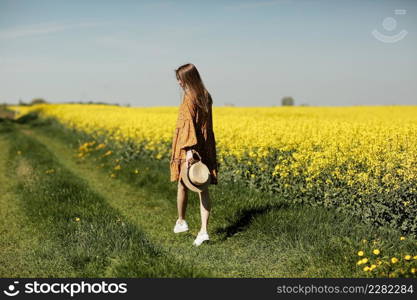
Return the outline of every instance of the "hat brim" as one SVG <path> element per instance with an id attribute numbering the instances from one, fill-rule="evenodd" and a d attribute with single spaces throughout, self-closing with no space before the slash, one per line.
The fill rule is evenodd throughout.
<path id="1" fill-rule="evenodd" d="M 182 179 L 186 187 L 192 191 L 197 192 L 202 192 L 207 189 L 210 183 L 210 179 L 205 183 L 201 185 L 197 186 L 192 183 L 188 175 L 188 169 L 186 165 L 186 162 L 183 162 L 181 166 L 180 180 Z"/>

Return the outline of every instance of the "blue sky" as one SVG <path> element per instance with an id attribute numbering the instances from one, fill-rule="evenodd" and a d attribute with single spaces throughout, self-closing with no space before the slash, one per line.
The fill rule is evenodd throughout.
<path id="1" fill-rule="evenodd" d="M 20 99 L 27 102 L 36 97 L 42 97 L 51 102 L 78 101 L 100 101 L 138 106 L 177 106 L 180 102 L 180 91 L 173 70 L 188 61 L 196 65 L 217 107 L 231 102 L 237 106 L 266 106 L 279 105 L 282 96 L 293 96 L 297 105 L 304 103 L 316 106 L 376 105 L 417 105 L 417 1 L 358 0 L 354 1 L 331 0 L 191 1 L 74 1 L 38 1 L 0 0 L 0 102 L 16 103 Z M 371 32 L 375 29 L 387 36 L 395 36 L 406 30 L 406 37 L 392 44 L 377 39 Z"/>

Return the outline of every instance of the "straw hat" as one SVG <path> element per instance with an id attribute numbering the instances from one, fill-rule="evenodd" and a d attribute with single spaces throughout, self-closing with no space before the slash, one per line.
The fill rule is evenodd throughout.
<path id="1" fill-rule="evenodd" d="M 193 154 L 193 158 L 191 161 L 191 166 L 187 168 L 186 161 L 181 165 L 180 179 L 182 179 L 187 188 L 195 192 L 201 192 L 207 189 L 210 183 L 211 178 L 210 177 L 210 172 L 208 168 L 201 160 L 200 154 L 196 150 L 192 150 Z M 194 162 L 194 152 L 199 157 L 199 161 Z"/>

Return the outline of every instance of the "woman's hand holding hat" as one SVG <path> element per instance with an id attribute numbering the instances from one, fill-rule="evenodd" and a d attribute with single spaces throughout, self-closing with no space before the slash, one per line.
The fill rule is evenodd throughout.
<path id="1" fill-rule="evenodd" d="M 193 159 L 193 155 L 192 150 L 188 150 L 186 153 L 186 164 L 188 168 L 190 165 L 190 161 L 191 163 Z"/>

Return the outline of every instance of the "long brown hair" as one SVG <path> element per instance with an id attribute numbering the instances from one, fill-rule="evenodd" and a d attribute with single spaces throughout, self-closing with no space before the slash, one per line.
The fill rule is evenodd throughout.
<path id="1" fill-rule="evenodd" d="M 189 93 L 191 97 L 202 110 L 207 114 L 209 110 L 209 105 L 213 103 L 210 95 L 206 89 L 199 73 L 197 69 L 194 64 L 188 63 L 183 65 L 182 65 L 175 70 L 177 80 L 181 80 L 188 89 Z"/>

